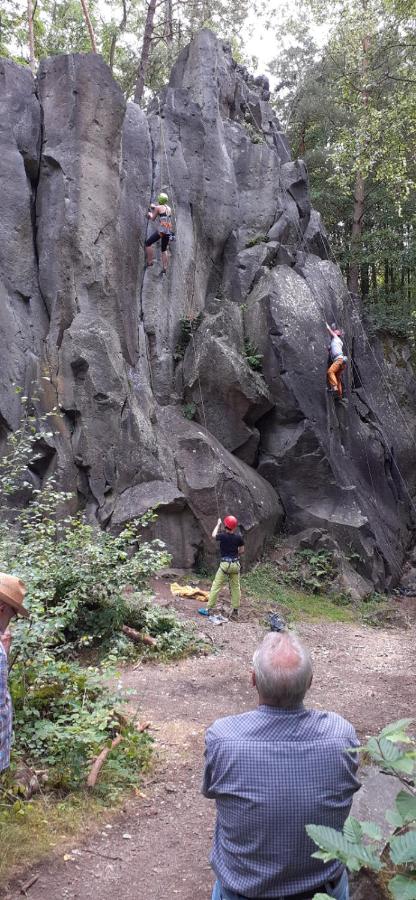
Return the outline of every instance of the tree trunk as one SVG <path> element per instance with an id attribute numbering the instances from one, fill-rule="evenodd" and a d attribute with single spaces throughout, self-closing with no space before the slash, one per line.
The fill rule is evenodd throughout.
<path id="1" fill-rule="evenodd" d="M 363 221 L 365 206 L 365 183 L 362 175 L 359 171 L 356 176 L 354 197 L 353 220 L 351 238 L 351 246 L 352 256 L 358 253 L 358 246 L 362 235 Z M 349 267 L 348 287 L 351 292 L 355 294 L 359 294 L 359 267 L 358 260 L 353 258 Z"/>
<path id="2" fill-rule="evenodd" d="M 351 239 L 351 249 L 353 257 L 358 255 L 358 249 L 362 234 L 364 221 L 365 203 L 365 180 L 362 172 L 358 171 L 356 175 L 354 195 L 353 221 Z M 362 48 L 363 54 L 362 61 L 363 105 L 367 111 L 369 99 L 368 91 L 366 85 L 369 65 L 368 54 L 370 47 L 370 37 L 367 33 L 362 40 Z M 358 294 L 359 290 L 359 264 L 358 259 L 353 259 L 350 269 L 348 287 L 352 293 Z M 367 10 L 367 0 L 362 0 L 363 12 Z"/>
<path id="3" fill-rule="evenodd" d="M 306 134 L 306 126 L 304 121 L 302 121 L 300 130 L 299 145 L 299 150 L 298 154 L 299 158 L 303 159 L 305 154 L 306 148 L 305 140 Z"/>
<path id="4" fill-rule="evenodd" d="M 33 9 L 32 0 L 27 0 L 28 29 L 29 62 L 30 67 L 33 74 L 35 74 L 36 66 L 35 60 L 34 37 L 34 32 Z"/>
<path id="5" fill-rule="evenodd" d="M 166 0 L 165 5 L 165 37 L 167 45 L 171 47 L 173 43 L 174 32 L 173 31 L 173 19 L 172 0 Z"/>
<path id="6" fill-rule="evenodd" d="M 123 0 L 123 16 L 121 21 L 112 36 L 111 41 L 109 55 L 109 66 L 112 72 L 113 70 L 115 53 L 117 40 L 120 35 L 125 28 L 127 23 L 127 15 L 126 0 Z"/>
<path id="7" fill-rule="evenodd" d="M 376 266 L 373 262 L 371 265 L 371 279 L 372 293 L 374 298 L 376 298 L 378 293 L 377 274 Z"/>
<path id="8" fill-rule="evenodd" d="M 95 36 L 94 31 L 88 9 L 87 0 L 80 0 L 85 20 L 88 30 L 90 38 L 92 50 L 95 53 L 97 53 L 97 49 Z"/>
<path id="9" fill-rule="evenodd" d="M 369 272 L 367 264 L 361 264 L 361 274 L 360 272 L 361 280 L 361 293 L 363 297 L 367 297 L 369 293 Z"/>
<path id="10" fill-rule="evenodd" d="M 153 33 L 156 4 L 156 0 L 149 0 L 142 48 L 139 66 L 136 86 L 134 98 L 135 103 L 140 104 L 142 100 L 149 59 Z"/>

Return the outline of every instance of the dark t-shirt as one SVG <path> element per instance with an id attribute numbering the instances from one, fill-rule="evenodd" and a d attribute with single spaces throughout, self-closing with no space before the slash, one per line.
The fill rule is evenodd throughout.
<path id="1" fill-rule="evenodd" d="M 227 532 L 221 532 L 216 535 L 216 539 L 220 544 L 220 551 L 221 559 L 225 558 L 238 559 L 238 548 L 244 545 L 244 541 L 240 534 Z"/>

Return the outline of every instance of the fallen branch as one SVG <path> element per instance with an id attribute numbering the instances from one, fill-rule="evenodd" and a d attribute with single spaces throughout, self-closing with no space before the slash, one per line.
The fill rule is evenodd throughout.
<path id="1" fill-rule="evenodd" d="M 20 893 L 25 896 L 27 896 L 27 892 L 37 881 L 39 877 L 39 875 L 35 875 L 24 885 L 21 886 Z"/>
<path id="2" fill-rule="evenodd" d="M 153 647 L 157 647 L 157 640 L 154 638 L 144 634 L 128 626 L 124 625 L 122 628 L 122 632 L 131 640 L 136 643 L 143 643 L 149 646 Z"/>
<path id="3" fill-rule="evenodd" d="M 99 856 L 101 858 L 116 861 L 120 861 L 125 862 L 124 858 L 119 856 L 115 856 L 103 853 L 97 850 L 86 848 L 84 847 L 82 852 L 88 853 Z"/>
<path id="4" fill-rule="evenodd" d="M 151 721 L 145 721 L 145 722 L 139 725 L 137 725 L 137 729 L 138 733 L 142 733 L 150 728 L 152 724 Z"/>
<path id="5" fill-rule="evenodd" d="M 119 745 L 122 740 L 122 735 L 117 735 L 113 740 L 110 747 L 105 747 L 97 757 L 92 766 L 87 779 L 87 786 L 92 789 L 95 786 L 99 773 L 110 751 Z"/>

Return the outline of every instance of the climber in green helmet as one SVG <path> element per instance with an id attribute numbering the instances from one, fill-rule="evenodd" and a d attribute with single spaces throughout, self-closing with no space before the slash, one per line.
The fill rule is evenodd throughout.
<path id="1" fill-rule="evenodd" d="M 157 203 L 152 203 L 147 217 L 152 221 L 158 219 L 157 230 L 145 241 L 145 250 L 147 267 L 153 266 L 154 261 L 154 244 L 160 240 L 161 242 L 162 274 L 166 274 L 168 266 L 168 248 L 169 242 L 172 236 L 172 212 L 168 202 L 169 199 L 167 193 L 161 192 L 157 199 Z"/>

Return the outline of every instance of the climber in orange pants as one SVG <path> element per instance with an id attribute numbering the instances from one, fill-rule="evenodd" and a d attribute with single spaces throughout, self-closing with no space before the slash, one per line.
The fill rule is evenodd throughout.
<path id="1" fill-rule="evenodd" d="M 329 386 L 329 390 L 341 400 L 343 396 L 342 374 L 346 367 L 347 358 L 344 354 L 343 347 L 343 332 L 334 326 L 331 328 L 326 322 L 326 326 L 331 336 L 330 351 L 330 364 L 327 370 L 327 378 Z"/>
<path id="2" fill-rule="evenodd" d="M 329 367 L 327 371 L 327 376 L 328 382 L 332 391 L 337 394 L 340 399 L 342 399 L 343 393 L 343 388 L 341 376 L 346 367 L 346 364 L 343 357 L 342 357 L 335 360 Z"/>

